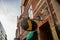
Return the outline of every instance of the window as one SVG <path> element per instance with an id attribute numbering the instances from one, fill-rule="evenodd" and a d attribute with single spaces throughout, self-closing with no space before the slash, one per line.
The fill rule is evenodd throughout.
<path id="1" fill-rule="evenodd" d="M 26 6 L 29 0 L 25 0 L 23 5 Z"/>
<path id="2" fill-rule="evenodd" d="M 21 8 L 21 12 L 23 15 L 24 11 L 24 6 L 22 6 Z"/>
<path id="3" fill-rule="evenodd" d="M 32 6 L 31 4 L 30 7 L 28 11 L 30 19 L 33 19 L 33 15 Z"/>

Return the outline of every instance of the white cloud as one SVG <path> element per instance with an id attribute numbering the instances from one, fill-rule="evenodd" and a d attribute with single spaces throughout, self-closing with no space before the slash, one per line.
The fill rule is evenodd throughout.
<path id="1" fill-rule="evenodd" d="M 16 29 L 17 23 L 16 25 L 17 21 L 17 15 L 20 15 L 17 13 L 21 13 L 20 12 L 16 7 L 16 5 L 6 4 L 1 4 L 0 2 L 0 21 L 1 21 L 3 26 L 5 29 L 8 39 L 9 40 L 13 40 L 15 36 Z"/>

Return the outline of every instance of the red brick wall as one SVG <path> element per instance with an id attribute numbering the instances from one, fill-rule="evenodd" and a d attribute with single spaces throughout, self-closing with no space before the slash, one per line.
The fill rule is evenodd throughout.
<path id="1" fill-rule="evenodd" d="M 39 1 L 40 0 L 33 0 L 32 3 L 32 5 L 33 11 L 34 9 Z"/>
<path id="2" fill-rule="evenodd" d="M 37 4 L 39 0 L 30 0 L 29 5 L 28 3 L 25 7 L 24 5 L 24 15 L 22 16 L 26 17 L 27 16 L 28 18 L 27 14 L 28 16 L 28 11 L 31 4 L 33 9 L 34 9 Z M 20 39 L 23 40 L 25 37 L 29 32 L 25 32 L 24 35 L 20 36 Z"/>

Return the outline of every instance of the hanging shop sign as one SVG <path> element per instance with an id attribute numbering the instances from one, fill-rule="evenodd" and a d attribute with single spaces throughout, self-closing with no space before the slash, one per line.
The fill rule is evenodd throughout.
<path id="1" fill-rule="evenodd" d="M 29 31 L 33 31 L 37 29 L 37 23 L 35 21 L 28 19 L 26 20 L 25 18 L 23 21 L 22 19 L 21 25 L 23 29 Z"/>

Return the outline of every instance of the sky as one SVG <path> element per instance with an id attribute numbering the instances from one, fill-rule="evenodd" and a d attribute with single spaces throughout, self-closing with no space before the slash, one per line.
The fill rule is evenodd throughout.
<path id="1" fill-rule="evenodd" d="M 21 0 L 0 0 L 0 20 L 5 30 L 7 35 L 7 39 L 10 40 L 14 40 L 15 35 L 17 26 L 17 16 L 20 16 L 21 10 L 20 11 L 21 7 L 20 9 L 21 4 Z"/>

